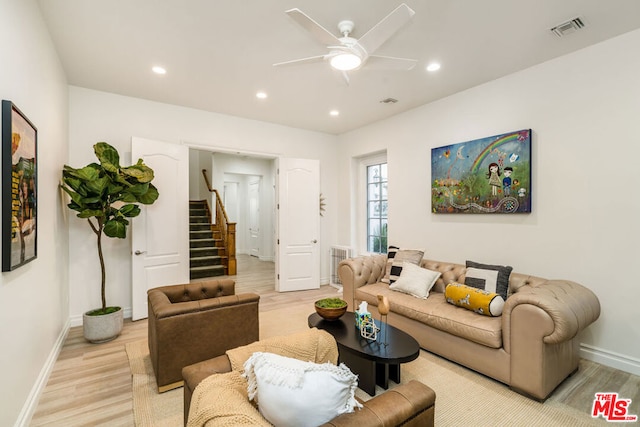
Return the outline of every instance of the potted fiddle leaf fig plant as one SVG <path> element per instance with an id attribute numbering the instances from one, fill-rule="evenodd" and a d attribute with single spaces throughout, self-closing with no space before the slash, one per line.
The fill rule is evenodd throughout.
<path id="1" fill-rule="evenodd" d="M 97 240 L 97 249 L 101 272 L 101 307 L 84 313 L 83 318 L 84 337 L 91 342 L 104 342 L 116 338 L 122 330 L 123 315 L 121 307 L 108 307 L 106 301 L 106 270 L 102 245 L 103 236 L 124 239 L 130 219 L 139 215 L 141 211 L 138 203 L 148 205 L 154 203 L 159 195 L 157 188 L 151 183 L 155 173 L 139 159 L 136 164 L 126 167 L 121 166 L 118 151 L 106 142 L 99 142 L 94 145 L 94 152 L 100 163 L 93 163 L 78 169 L 65 165 L 62 172 L 62 182 L 59 186 L 72 198 L 67 207 L 78 212 L 76 216 L 87 221 Z"/>

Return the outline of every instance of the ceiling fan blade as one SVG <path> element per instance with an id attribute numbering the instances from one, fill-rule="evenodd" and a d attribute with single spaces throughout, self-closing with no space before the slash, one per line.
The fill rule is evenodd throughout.
<path id="1" fill-rule="evenodd" d="M 343 84 L 349 87 L 350 79 L 349 75 L 347 71 L 343 71 L 332 69 L 333 73 L 332 74 L 335 79 L 341 84 Z"/>
<path id="2" fill-rule="evenodd" d="M 309 32 L 319 43 L 326 45 L 339 45 L 340 41 L 336 36 L 319 24 L 299 9 L 295 8 L 285 12 L 295 21 Z"/>
<path id="3" fill-rule="evenodd" d="M 414 68 L 418 61 L 414 59 L 392 57 L 384 56 L 372 55 L 368 57 L 366 64 L 367 68 L 381 69 L 390 70 L 403 70 L 407 71 Z"/>
<path id="4" fill-rule="evenodd" d="M 358 43 L 370 54 L 374 52 L 394 34 L 411 19 L 415 12 L 405 4 L 403 3 L 383 19 L 360 38 L 358 39 Z"/>
<path id="5" fill-rule="evenodd" d="M 342 71 L 342 76 L 347 86 L 349 86 L 350 80 L 349 76 L 347 72 L 348 71 Z"/>
<path id="6" fill-rule="evenodd" d="M 280 66 L 297 65 L 306 63 L 319 62 L 323 61 L 325 59 L 326 55 L 320 55 L 316 56 L 310 57 L 281 62 L 273 64 L 273 66 Z"/>

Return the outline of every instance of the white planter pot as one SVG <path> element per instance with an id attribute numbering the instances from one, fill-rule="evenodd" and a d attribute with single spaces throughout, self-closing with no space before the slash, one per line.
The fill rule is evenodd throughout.
<path id="1" fill-rule="evenodd" d="M 100 343 L 109 341 L 115 339 L 121 333 L 123 326 L 123 311 L 121 308 L 117 311 L 109 314 L 96 316 L 90 316 L 86 313 L 83 314 L 83 330 L 85 339 L 90 342 L 95 343 Z"/>

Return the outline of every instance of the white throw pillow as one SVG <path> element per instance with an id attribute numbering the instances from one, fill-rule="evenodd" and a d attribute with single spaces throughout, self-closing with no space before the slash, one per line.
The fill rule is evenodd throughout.
<path id="1" fill-rule="evenodd" d="M 355 407 L 363 406 L 355 400 L 355 390 L 357 386 L 357 377 L 343 363 L 338 366 L 329 363 L 319 364 L 307 362 L 270 353 L 256 352 L 244 364 L 245 376 L 248 381 L 248 399 L 257 401 L 259 411 L 266 419 L 277 427 L 314 427 L 325 423 L 343 413 L 353 412 Z"/>
<path id="2" fill-rule="evenodd" d="M 406 293 L 419 298 L 426 299 L 428 296 L 431 289 L 442 273 L 426 269 L 409 262 L 404 262 L 399 279 L 390 285 L 390 289 Z"/>

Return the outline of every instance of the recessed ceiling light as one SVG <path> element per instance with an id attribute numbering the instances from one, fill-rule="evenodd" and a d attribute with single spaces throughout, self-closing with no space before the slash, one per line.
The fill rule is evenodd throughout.
<path id="1" fill-rule="evenodd" d="M 430 72 L 434 72 L 440 69 L 441 67 L 441 65 L 439 63 L 435 62 L 431 63 L 426 67 L 426 70 Z"/>
<path id="2" fill-rule="evenodd" d="M 165 68 L 158 66 L 154 66 L 153 68 L 152 66 L 152 71 L 157 74 L 162 75 L 166 74 L 166 72 L 167 72 Z"/>
<path id="3" fill-rule="evenodd" d="M 329 112 L 330 116 L 337 117 L 335 116 L 339 116 L 339 114 L 340 114 L 338 110 L 332 110 Z"/>
<path id="4" fill-rule="evenodd" d="M 268 95 L 267 94 L 267 93 L 263 91 L 260 91 L 256 93 L 256 97 L 260 99 L 266 99 Z"/>

